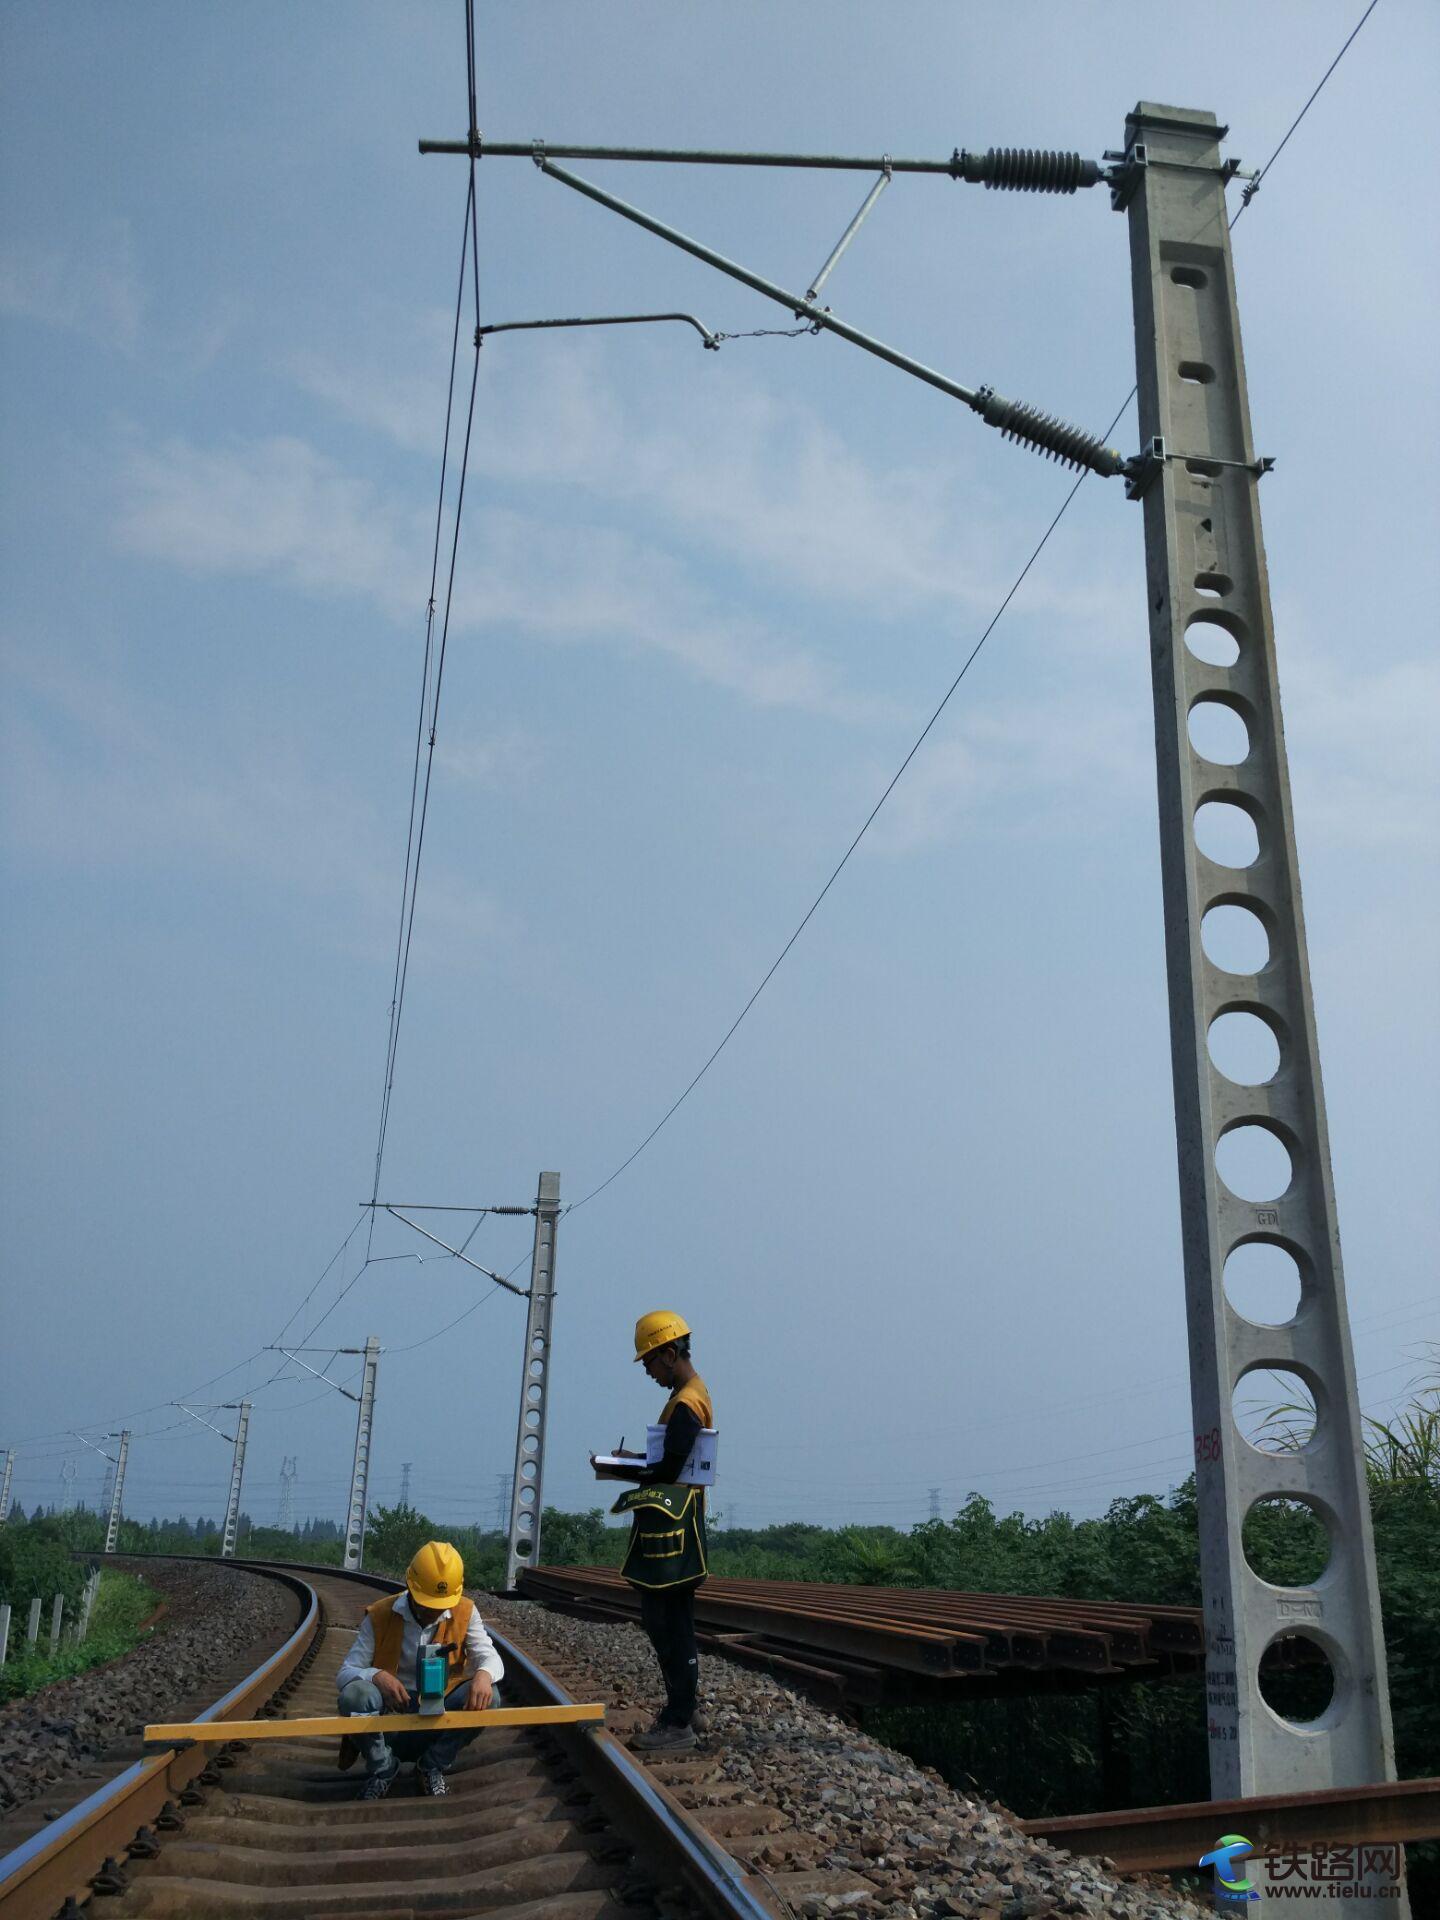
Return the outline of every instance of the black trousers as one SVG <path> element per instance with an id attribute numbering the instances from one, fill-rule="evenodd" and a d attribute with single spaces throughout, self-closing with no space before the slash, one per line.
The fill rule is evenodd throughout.
<path id="1" fill-rule="evenodd" d="M 698 1658 L 694 1620 L 694 1584 L 681 1587 L 654 1589 L 639 1588 L 642 1625 L 654 1648 L 666 1689 L 666 1705 L 660 1717 L 667 1726 L 688 1727 L 695 1711 L 698 1691 Z"/>

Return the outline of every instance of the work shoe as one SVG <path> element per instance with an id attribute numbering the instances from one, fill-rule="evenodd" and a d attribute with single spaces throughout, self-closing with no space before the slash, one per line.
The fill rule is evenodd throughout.
<path id="1" fill-rule="evenodd" d="M 421 1794 L 432 1797 L 445 1797 L 448 1793 L 448 1784 L 444 1773 L 434 1768 L 419 1766 L 416 1771 Z"/>
<path id="2" fill-rule="evenodd" d="M 643 1752 L 666 1753 L 682 1752 L 693 1749 L 697 1744 L 695 1732 L 690 1726 L 681 1727 L 657 1722 L 654 1727 L 633 1737 L 630 1744 L 635 1749 Z"/>
<path id="3" fill-rule="evenodd" d="M 397 1765 L 388 1772 L 368 1775 L 358 1796 L 361 1801 L 378 1801 L 387 1795 L 399 1770 Z"/>

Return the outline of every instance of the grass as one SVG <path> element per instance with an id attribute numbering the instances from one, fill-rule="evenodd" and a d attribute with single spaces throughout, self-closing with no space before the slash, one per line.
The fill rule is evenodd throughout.
<path id="1" fill-rule="evenodd" d="M 22 1636 L 20 1652 L 14 1652 L 0 1671 L 0 1702 L 27 1697 L 56 1681 L 77 1675 L 122 1656 L 149 1635 L 140 1626 L 162 1601 L 163 1596 L 133 1575 L 107 1571 L 102 1574 L 89 1634 L 83 1644 L 63 1644 L 53 1657 L 46 1649 L 48 1628 L 44 1620 L 36 1650 L 25 1650 Z"/>

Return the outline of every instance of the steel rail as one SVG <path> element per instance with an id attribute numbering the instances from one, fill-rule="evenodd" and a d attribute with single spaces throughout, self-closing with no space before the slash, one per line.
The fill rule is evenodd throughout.
<path id="1" fill-rule="evenodd" d="M 585 1775 L 610 1819 L 662 1881 L 681 1880 L 710 1920 L 786 1920 L 786 1910 L 762 1875 L 749 1873 L 702 1824 L 609 1733 L 592 1723 L 550 1724 L 545 1730 Z M 214 1762 L 203 1743 L 182 1750 L 172 1749 L 135 1763 L 0 1863 L 0 1913 L 4 1920 L 48 1920 L 69 1897 L 84 1898 L 91 1878 L 110 1857 L 121 1859 L 138 1830 Z M 317 1640 L 322 1621 L 321 1599 L 310 1579 L 356 1585 L 379 1595 L 403 1590 L 403 1583 L 382 1575 L 328 1566 L 233 1560 L 228 1566 L 280 1579 L 309 1598 L 303 1621 L 281 1648 L 195 1720 L 206 1722 L 239 1715 L 287 1679 Z M 548 1708 L 572 1709 L 579 1703 L 507 1636 L 491 1627 L 491 1634 L 520 1690 Z M 193 1556 L 125 1555 L 126 1559 L 185 1559 Z"/>
<path id="2" fill-rule="evenodd" d="M 1440 1839 L 1440 1779 L 1432 1777 L 1339 1788 L 1022 1821 L 1022 1832 L 1073 1852 L 1111 1858 L 1120 1871 L 1149 1871 L 1192 1867 L 1220 1832 L 1244 1830 L 1257 1854 L 1271 1847 L 1280 1849 L 1397 1844 Z"/>
<path id="3" fill-rule="evenodd" d="M 213 1762 L 201 1747 L 186 1751 L 173 1748 L 135 1762 L 0 1859 L 0 1914 L 7 1920 L 48 1919 L 69 1897 L 85 1895 L 90 1877 L 112 1856 L 122 1854 L 133 1836 Z M 320 1602 L 314 1588 L 297 1574 L 267 1564 L 232 1561 L 225 1563 L 286 1584 L 306 1606 L 302 1620 L 282 1646 L 196 1718 L 204 1722 L 241 1716 L 242 1710 L 270 1697 L 308 1653 L 320 1625 Z M 122 1556 L 117 1557 L 169 1559 L 194 1556 Z"/>
<path id="4" fill-rule="evenodd" d="M 877 1672 L 946 1677 L 1071 1673 L 1096 1679 L 1163 1676 L 1202 1658 L 1203 1640 L 1197 1610 L 928 1589 L 859 1588 L 827 1583 L 710 1579 L 697 1596 L 697 1623 L 703 1628 L 786 1644 L 779 1651 L 818 1656 L 822 1668 L 833 1658 L 868 1663 L 867 1679 Z M 632 1617 L 638 1608 L 634 1596 L 612 1568 L 537 1568 L 522 1573 L 521 1592 L 545 1602 L 607 1608 L 615 1616 Z"/>
<path id="5" fill-rule="evenodd" d="M 784 1912 L 762 1876 L 748 1873 L 609 1732 L 591 1725 L 557 1729 L 577 1757 L 588 1761 L 596 1786 L 620 1826 L 637 1821 L 644 1828 L 636 1839 L 659 1849 L 708 1913 L 740 1920 L 776 1920 Z M 571 1696 L 504 1635 L 491 1630 L 509 1670 L 519 1672 L 530 1689 L 555 1706 L 572 1704 Z"/>
<path id="6" fill-rule="evenodd" d="M 713 1920 L 789 1920 L 785 1910 L 762 1876 L 749 1874 L 659 1782 L 653 1779 L 612 1734 L 599 1727 L 582 1725 L 549 1729 L 580 1764 L 586 1765 L 618 1826 L 631 1828 L 641 1849 L 660 1852 Z M 486 1628 L 500 1650 L 508 1671 L 521 1674 L 524 1684 L 550 1705 L 574 1705 L 571 1695 L 490 1621 Z M 303 1571 L 365 1583 L 385 1591 L 399 1592 L 404 1583 L 383 1576 L 326 1567 L 303 1567 Z"/>

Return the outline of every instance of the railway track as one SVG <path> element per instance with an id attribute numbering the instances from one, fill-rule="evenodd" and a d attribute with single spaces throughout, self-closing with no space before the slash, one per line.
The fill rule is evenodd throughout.
<path id="1" fill-rule="evenodd" d="M 93 1910 L 112 1920 L 142 1916 L 213 1920 L 289 1915 L 311 1920 L 406 1920 L 411 1914 L 483 1915 L 503 1910 L 515 1920 L 616 1920 L 659 1914 L 666 1920 L 778 1920 L 787 1910 L 768 1880 L 751 1872 L 710 1830 L 755 1834 L 776 1823 L 772 1810 L 728 1801 L 703 1753 L 642 1764 L 601 1726 L 489 1729 L 460 1756 L 445 1799 L 421 1799 L 405 1780 L 381 1803 L 356 1801 L 357 1776 L 336 1771 L 334 1741 L 256 1742 L 162 1752 L 133 1763 L 0 1862 L 0 1915 L 5 1920 L 41 1920 Z M 236 1562 L 235 1567 L 290 1583 L 302 1617 L 290 1640 L 203 1716 L 217 1720 L 333 1713 L 335 1674 L 365 1605 L 400 1584 L 380 1577 Z M 560 1682 L 500 1633 L 493 1633 L 505 1661 L 508 1704 L 563 1705 L 570 1699 Z"/>

